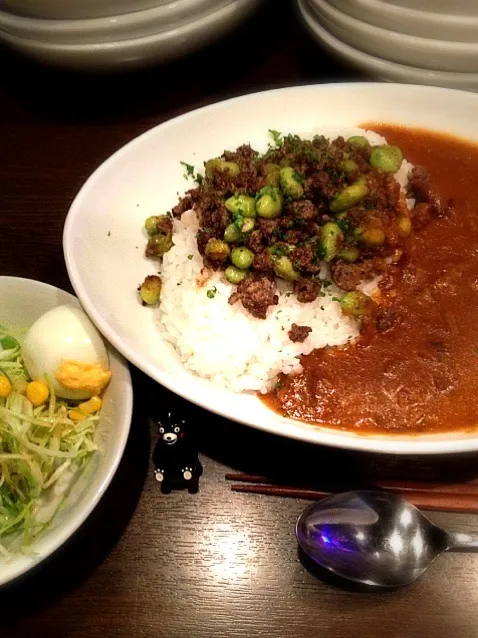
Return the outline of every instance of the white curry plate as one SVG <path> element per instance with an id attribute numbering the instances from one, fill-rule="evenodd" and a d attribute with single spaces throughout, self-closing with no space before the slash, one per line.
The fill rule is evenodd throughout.
<path id="1" fill-rule="evenodd" d="M 63 241 L 66 263 L 73 286 L 83 306 L 102 333 L 126 358 L 151 377 L 184 398 L 224 417 L 276 434 L 309 442 L 359 450 L 405 454 L 435 454 L 478 450 L 478 432 L 409 436 L 362 434 L 319 427 L 282 417 L 270 410 L 253 394 L 241 394 L 218 388 L 183 368 L 170 345 L 162 341 L 153 309 L 139 305 L 136 286 L 154 271 L 154 265 L 144 257 L 145 238 L 142 227 L 147 216 L 168 211 L 177 203 L 178 195 L 194 185 L 184 179 L 183 161 L 200 168 L 205 160 L 247 142 L 260 150 L 267 146 L 269 129 L 308 136 L 330 129 L 353 127 L 365 122 L 382 122 L 443 131 L 478 141 L 478 95 L 435 87 L 373 83 L 351 83 L 298 87 L 261 92 L 233 99 L 196 110 L 161 124 L 126 145 L 101 165 L 87 181 L 72 204 L 65 224 Z"/>

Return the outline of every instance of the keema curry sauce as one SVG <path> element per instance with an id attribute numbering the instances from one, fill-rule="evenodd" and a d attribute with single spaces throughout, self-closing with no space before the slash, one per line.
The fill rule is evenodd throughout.
<path id="1" fill-rule="evenodd" d="M 373 334 L 366 330 L 356 343 L 342 347 L 317 350 L 302 358 L 303 372 L 296 376 L 282 378 L 274 391 L 263 398 L 269 407 L 291 418 L 345 430 L 402 434 L 475 429 L 478 424 L 478 147 L 464 140 L 428 131 L 367 124 L 364 128 L 372 129 L 384 136 L 390 144 L 399 146 L 408 160 L 427 169 L 437 195 L 444 204 L 442 213 L 422 224 L 418 219 L 406 251 L 393 277 L 385 276 L 381 283 L 380 317 Z"/>

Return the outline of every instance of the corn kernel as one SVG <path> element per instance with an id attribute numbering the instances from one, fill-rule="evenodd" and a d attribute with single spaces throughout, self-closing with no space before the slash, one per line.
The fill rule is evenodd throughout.
<path id="1" fill-rule="evenodd" d="M 68 411 L 68 417 L 73 421 L 81 421 L 85 419 L 86 415 L 82 413 L 75 409 L 72 409 Z"/>
<path id="2" fill-rule="evenodd" d="M 79 404 L 78 407 L 79 411 L 85 414 L 92 414 L 96 412 L 101 408 L 102 404 L 102 400 L 98 396 L 94 395 L 89 400 Z"/>
<path id="3" fill-rule="evenodd" d="M 0 397 L 2 398 L 6 398 L 10 393 L 12 388 L 9 379 L 4 375 L 0 375 Z"/>
<path id="4" fill-rule="evenodd" d="M 33 405 L 33 406 L 37 407 L 45 403 L 49 396 L 49 391 L 48 387 L 44 382 L 40 381 L 31 381 L 27 386 L 26 391 L 26 395 Z"/>

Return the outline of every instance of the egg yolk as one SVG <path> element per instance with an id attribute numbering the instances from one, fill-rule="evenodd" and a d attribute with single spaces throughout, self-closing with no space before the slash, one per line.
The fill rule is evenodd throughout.
<path id="1" fill-rule="evenodd" d="M 101 365 L 85 363 L 71 360 L 67 360 L 62 362 L 58 369 L 54 373 L 56 380 L 64 387 L 71 390 L 75 390 L 87 392 L 93 394 L 99 394 L 109 381 L 111 377 L 111 371 L 104 369 Z"/>

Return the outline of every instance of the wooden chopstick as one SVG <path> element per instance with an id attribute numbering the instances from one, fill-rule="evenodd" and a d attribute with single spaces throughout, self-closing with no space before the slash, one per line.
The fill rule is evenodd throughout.
<path id="1" fill-rule="evenodd" d="M 385 489 L 402 495 L 409 501 L 422 509 L 440 511 L 471 513 L 478 513 L 478 484 L 471 483 L 453 484 L 409 482 L 401 481 L 385 481 L 378 483 L 373 482 L 367 484 L 367 488 Z M 239 474 L 230 473 L 226 475 L 226 480 L 238 482 L 231 485 L 231 491 L 277 496 L 310 500 L 316 500 L 333 493 L 328 491 L 273 484 L 268 478 L 259 475 Z"/>
<path id="2" fill-rule="evenodd" d="M 399 492 L 423 492 L 428 493 L 433 492 L 451 494 L 466 494 L 475 495 L 478 499 L 478 483 L 466 483 L 452 484 L 432 482 L 413 482 L 397 480 L 388 480 L 376 482 L 374 481 L 368 481 L 366 486 L 371 488 L 386 489 Z M 242 473 L 229 473 L 224 477 L 229 481 L 268 485 L 280 487 L 286 487 L 286 489 L 301 489 L 293 486 L 283 486 L 272 481 L 264 476 Z"/>
<path id="3" fill-rule="evenodd" d="M 460 494 L 429 492 L 431 493 L 410 491 L 406 495 L 407 500 L 421 509 L 428 510 L 462 513 L 478 513 L 478 498 L 473 494 Z M 245 484 L 231 484 L 231 491 L 276 496 L 309 500 L 317 500 L 331 494 L 332 493 L 316 490 L 299 489 L 269 485 Z"/>

